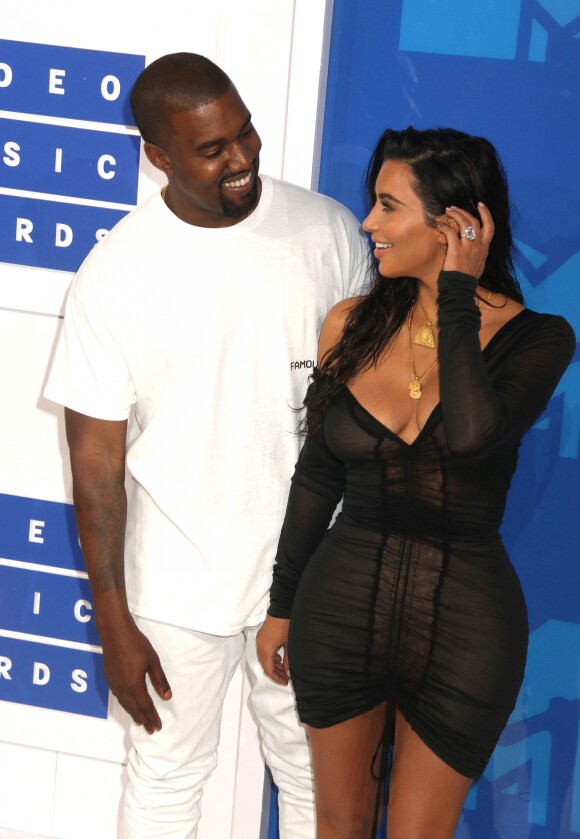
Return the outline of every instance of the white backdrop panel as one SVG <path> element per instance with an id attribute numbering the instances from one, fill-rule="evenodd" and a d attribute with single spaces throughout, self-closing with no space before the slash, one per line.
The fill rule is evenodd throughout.
<path id="1" fill-rule="evenodd" d="M 94 7 L 68 0 L 39 0 L 10 4 L 1 0 L 2 39 L 145 56 L 146 64 L 166 53 L 184 50 L 203 53 L 220 64 L 232 78 L 251 111 L 263 142 L 261 171 L 311 186 L 316 138 L 321 67 L 325 62 L 324 23 L 330 4 L 320 0 L 223 0 L 214 4 L 192 0 L 188 4 L 168 0 L 152 14 L 139 1 L 102 0 Z M 0 356 L 3 360 L 3 410 L 0 414 L 0 492 L 9 495 L 71 503 L 71 485 L 61 411 L 42 398 L 42 391 L 72 273 L 67 271 L 43 269 L 0 262 Z M 67 812 L 76 818 L 79 811 L 78 797 L 67 802 L 71 768 L 92 760 L 108 761 L 115 767 L 124 765 L 126 750 L 126 718 L 112 702 L 107 720 L 8 702 L 0 702 L 0 741 L 23 750 L 23 761 L 31 748 L 49 760 L 40 759 L 38 783 L 56 787 L 55 807 L 43 807 L 44 818 L 34 828 L 48 836 L 74 835 L 74 827 L 67 824 Z M 248 685 L 241 668 L 234 679 L 225 706 L 219 767 L 206 789 L 200 838 L 259 839 L 264 774 L 255 727 L 247 706 Z M 0 827 L 30 828 L 31 789 L 23 788 L 5 764 L 0 773 L 3 800 L 10 803 L 10 823 L 3 824 L 0 806 Z M 163 178 L 141 157 L 136 203 L 140 203 L 162 184 Z M 94 830 L 105 839 L 118 835 L 110 807 Z M 56 122 L 42 115 L 31 116 L 36 123 L 50 125 Z M 113 770 L 108 789 L 118 789 L 118 769 Z M 0 112 L 6 125 L 19 114 Z M 82 127 L 102 130 L 102 123 L 85 123 Z M 0 196 L 15 192 L 0 186 Z M 60 125 L 75 125 L 75 121 L 61 120 Z M 0 157 L 5 142 L 0 136 Z M 136 133 L 123 127 L 115 130 Z"/>

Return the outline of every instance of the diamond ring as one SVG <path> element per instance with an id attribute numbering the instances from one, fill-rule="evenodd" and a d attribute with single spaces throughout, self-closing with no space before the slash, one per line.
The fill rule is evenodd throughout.
<path id="1" fill-rule="evenodd" d="M 460 238 L 466 237 L 470 241 L 474 241 L 477 235 L 475 230 L 473 226 L 469 226 L 465 228 L 464 232 L 460 234 Z"/>

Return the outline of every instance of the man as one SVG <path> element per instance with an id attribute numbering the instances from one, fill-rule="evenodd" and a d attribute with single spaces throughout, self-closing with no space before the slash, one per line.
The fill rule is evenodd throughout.
<path id="1" fill-rule="evenodd" d="M 196 837 L 202 787 L 215 765 L 222 703 L 231 677 L 245 652 L 264 753 L 280 791 L 281 835 L 287 839 L 314 837 L 311 774 L 306 740 L 295 714 L 292 693 L 266 679 L 256 659 L 255 636 L 265 614 L 273 561 L 292 470 L 299 448 L 294 407 L 300 407 L 322 317 L 336 301 L 353 293 L 364 273 L 367 245 L 351 213 L 332 200 L 258 174 L 260 140 L 247 109 L 229 78 L 210 60 L 187 52 L 161 57 L 145 69 L 134 86 L 131 103 L 149 161 L 167 176 L 168 186 L 122 220 L 90 253 L 73 282 L 67 305 L 64 330 L 45 395 L 65 406 L 78 528 L 93 592 L 95 617 L 102 642 L 105 673 L 112 692 L 132 718 L 128 792 L 124 803 L 128 839 Z M 125 462 L 134 481 L 128 504 L 124 490 Z"/>

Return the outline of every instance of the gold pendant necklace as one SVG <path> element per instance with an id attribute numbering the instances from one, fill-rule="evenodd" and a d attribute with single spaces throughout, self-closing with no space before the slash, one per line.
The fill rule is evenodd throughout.
<path id="1" fill-rule="evenodd" d="M 424 308 L 419 301 L 419 305 L 427 321 L 426 325 L 420 327 L 412 342 L 417 345 L 432 349 L 436 349 L 436 342 L 432 327 L 438 324 L 438 319 L 431 321 L 428 318 Z"/>
<path id="2" fill-rule="evenodd" d="M 410 398 L 417 400 L 421 398 L 422 394 L 422 385 L 429 373 L 438 362 L 438 357 L 432 362 L 424 373 L 420 377 L 417 373 L 412 352 L 412 343 L 421 346 L 437 350 L 437 346 L 432 328 L 438 323 L 438 319 L 434 321 L 429 321 L 426 313 L 421 303 L 417 301 L 427 319 L 427 324 L 419 329 L 413 340 L 411 338 L 411 325 L 414 308 L 411 308 L 407 321 L 407 325 L 409 356 L 412 378 L 408 385 Z M 483 299 L 476 296 L 475 302 L 481 312 L 483 312 L 483 303 L 489 304 L 492 294 L 491 290 L 488 290 L 487 296 Z"/>
<path id="3" fill-rule="evenodd" d="M 436 345 L 434 335 L 431 327 L 437 323 L 435 320 L 434 322 L 427 322 L 427 324 L 421 327 L 413 339 L 413 344 L 436 350 Z"/>
<path id="4" fill-rule="evenodd" d="M 409 356 L 412 378 L 408 385 L 410 398 L 416 400 L 420 399 L 422 395 L 422 391 L 421 387 L 426 378 L 429 373 L 438 362 L 438 357 L 432 362 L 425 372 L 420 377 L 417 373 L 413 357 L 412 349 L 411 328 L 411 324 L 413 313 L 413 307 L 409 313 L 407 325 Z"/>

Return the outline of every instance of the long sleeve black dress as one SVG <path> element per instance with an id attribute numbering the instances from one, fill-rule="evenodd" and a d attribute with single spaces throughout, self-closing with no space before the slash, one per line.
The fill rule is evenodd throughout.
<path id="1" fill-rule="evenodd" d="M 564 318 L 523 310 L 500 329 L 482 352 L 479 343 L 480 312 L 474 302 L 476 279 L 457 272 L 442 272 L 439 279 L 439 327 L 440 399 L 415 441 L 408 445 L 361 406 L 346 386 L 340 386 L 327 408 L 321 432 L 306 439 L 294 475 L 275 566 L 269 614 L 290 620 L 289 654 L 300 719 L 313 727 L 326 727 L 365 712 L 386 699 L 397 706 L 425 743 L 452 768 L 469 777 L 480 776 L 515 704 L 524 672 L 528 636 L 527 613 L 520 585 L 498 533 L 521 438 L 546 406 L 575 349 L 575 335 Z M 329 531 L 328 526 L 343 492 L 343 509 Z"/>

